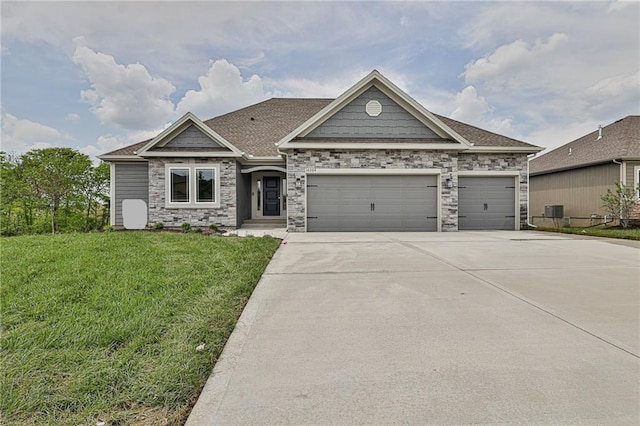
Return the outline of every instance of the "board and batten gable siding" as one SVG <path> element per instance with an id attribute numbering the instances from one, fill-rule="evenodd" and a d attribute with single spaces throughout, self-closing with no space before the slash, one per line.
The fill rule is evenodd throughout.
<path id="1" fill-rule="evenodd" d="M 205 134 L 199 129 L 192 125 L 191 125 L 183 131 L 164 146 L 170 148 L 221 148 L 222 146 Z"/>
<path id="2" fill-rule="evenodd" d="M 123 226 L 122 207 L 122 200 L 129 199 L 139 199 L 144 201 L 148 206 L 149 198 L 149 189 L 148 163 L 114 163 L 115 171 L 115 189 L 115 226 Z"/>
<path id="3" fill-rule="evenodd" d="M 371 87 L 311 132 L 305 136 L 316 138 L 441 138 L 430 129 L 395 102 L 375 87 Z M 369 116 L 364 109 L 369 100 L 378 100 L 382 106 L 382 113 L 375 117 Z"/>
<path id="4" fill-rule="evenodd" d="M 608 189 L 615 190 L 615 182 L 620 180 L 620 166 L 614 162 L 535 176 L 530 176 L 530 211 L 532 216 L 542 216 L 546 205 L 564 205 L 564 216 L 581 217 L 588 217 L 594 213 L 602 215 L 607 214 L 602 207 L 601 196 L 605 194 Z"/>

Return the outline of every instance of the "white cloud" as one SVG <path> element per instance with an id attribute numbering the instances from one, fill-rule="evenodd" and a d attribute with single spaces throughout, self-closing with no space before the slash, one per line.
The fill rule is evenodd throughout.
<path id="1" fill-rule="evenodd" d="M 41 149 L 55 146 L 59 146 L 72 140 L 71 136 L 67 135 L 56 129 L 27 119 L 20 119 L 8 113 L 2 113 L 2 151 L 8 152 L 23 153 L 33 149 Z"/>
<path id="2" fill-rule="evenodd" d="M 88 155 L 95 164 L 99 163 L 97 156 L 122 148 L 132 143 L 120 136 L 116 136 L 111 134 L 109 134 L 98 137 L 95 144 L 82 147 L 78 149 L 81 153 Z"/>
<path id="3" fill-rule="evenodd" d="M 456 94 L 454 102 L 454 109 L 450 116 L 451 118 L 489 130 L 498 133 L 506 135 L 512 135 L 514 131 L 512 127 L 512 119 L 508 118 L 498 118 L 492 117 L 495 108 L 490 105 L 486 99 L 478 94 L 477 89 L 471 85 L 466 87 L 460 92 Z"/>
<path id="4" fill-rule="evenodd" d="M 80 116 L 78 114 L 74 113 L 70 113 L 65 116 L 65 120 L 72 121 L 74 121 L 79 120 Z"/>
<path id="5" fill-rule="evenodd" d="M 455 99 L 455 108 L 451 114 L 451 118 L 471 124 L 479 125 L 483 122 L 483 118 L 485 114 L 492 111 L 492 109 L 484 97 L 478 95 L 476 88 L 473 85 L 465 87 L 461 92 L 457 92 Z"/>
<path id="6" fill-rule="evenodd" d="M 126 65 L 117 64 L 113 56 L 97 52 L 84 45 L 84 39 L 78 38 L 76 42 L 76 48 L 73 57 L 73 61 L 81 66 L 91 84 L 92 89 L 81 91 L 82 98 L 91 104 L 91 110 L 102 124 L 113 124 L 125 129 L 134 130 L 144 130 L 154 128 L 174 116 L 174 107 L 169 97 L 176 89 L 167 79 L 159 77 L 152 77 L 144 66 L 138 63 Z"/>
<path id="7" fill-rule="evenodd" d="M 238 68 L 224 59 L 210 62 L 210 67 L 205 75 L 198 78 L 200 90 L 189 90 L 179 102 L 176 109 L 180 115 L 189 111 L 202 118 L 207 118 L 258 102 L 266 98 L 262 78 L 254 74 L 248 80 L 244 80 Z"/>
<path id="8" fill-rule="evenodd" d="M 513 74 L 533 63 L 544 60 L 544 57 L 548 54 L 555 51 L 568 41 L 568 36 L 563 33 L 555 33 L 548 38 L 545 42 L 538 38 L 533 45 L 521 40 L 517 40 L 511 43 L 499 46 L 494 52 L 484 57 L 468 63 L 465 67 L 465 71 L 461 74 L 467 83 L 472 83 L 491 79 L 499 81 L 505 81 L 511 79 Z"/>

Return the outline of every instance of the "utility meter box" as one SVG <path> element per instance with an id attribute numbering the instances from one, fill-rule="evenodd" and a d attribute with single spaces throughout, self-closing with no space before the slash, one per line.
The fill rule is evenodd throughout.
<path id="1" fill-rule="evenodd" d="M 552 218 L 562 218 L 564 217 L 563 210 L 563 205 L 546 205 L 545 208 L 545 214 L 544 212 L 545 217 Z"/>

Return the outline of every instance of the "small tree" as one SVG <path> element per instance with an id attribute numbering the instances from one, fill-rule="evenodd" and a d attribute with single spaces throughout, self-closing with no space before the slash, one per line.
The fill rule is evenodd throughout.
<path id="1" fill-rule="evenodd" d="M 629 225 L 629 218 L 634 208 L 638 203 L 636 196 L 638 189 L 634 189 L 633 187 L 624 185 L 620 182 L 615 182 L 615 193 L 608 189 L 606 194 L 601 197 L 603 203 L 603 207 L 607 212 L 619 217 L 621 226 L 626 229 Z"/>
<path id="2" fill-rule="evenodd" d="M 69 205 L 74 197 L 77 197 L 77 189 L 83 177 L 91 167 L 91 162 L 88 156 L 69 148 L 45 148 L 47 149 L 33 150 L 21 156 L 24 179 L 30 189 L 48 208 L 50 212 L 52 234 L 57 231 L 57 213 L 62 204 Z"/>

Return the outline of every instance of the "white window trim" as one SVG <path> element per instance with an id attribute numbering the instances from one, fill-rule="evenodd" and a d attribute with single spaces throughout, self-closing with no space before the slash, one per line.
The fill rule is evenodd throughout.
<path id="1" fill-rule="evenodd" d="M 206 163 L 172 163 L 165 165 L 165 207 L 174 209 L 179 208 L 220 208 L 220 164 Z M 189 169 L 189 202 L 171 202 L 171 169 Z M 196 169 L 207 169 L 214 170 L 215 185 L 214 192 L 215 202 L 196 202 L 196 196 L 197 186 Z"/>

